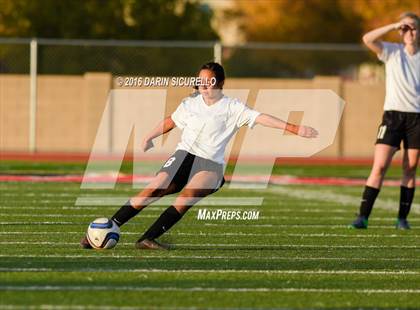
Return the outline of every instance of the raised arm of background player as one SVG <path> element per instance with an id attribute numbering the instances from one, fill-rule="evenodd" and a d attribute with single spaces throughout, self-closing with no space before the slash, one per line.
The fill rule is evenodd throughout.
<path id="1" fill-rule="evenodd" d="M 390 24 L 373 30 L 367 33 L 363 36 L 363 41 L 366 46 L 371 50 L 377 54 L 381 54 L 382 52 L 383 47 L 381 42 L 379 39 L 386 34 L 394 30 L 396 30 L 400 28 L 403 24 L 404 23 L 398 22 L 396 23 Z"/>

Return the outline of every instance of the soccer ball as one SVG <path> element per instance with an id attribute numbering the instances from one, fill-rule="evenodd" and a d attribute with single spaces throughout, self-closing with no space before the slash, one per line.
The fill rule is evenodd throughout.
<path id="1" fill-rule="evenodd" d="M 97 218 L 89 225 L 87 233 L 87 238 L 89 243 L 93 248 L 98 249 L 110 249 L 116 246 L 119 239 L 120 233 L 120 229 L 118 225 L 110 219 L 106 218 Z"/>

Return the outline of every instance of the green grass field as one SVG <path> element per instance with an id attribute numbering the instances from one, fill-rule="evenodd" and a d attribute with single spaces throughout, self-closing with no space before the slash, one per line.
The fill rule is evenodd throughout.
<path id="1" fill-rule="evenodd" d="M 50 183 L 0 182 L 0 309 L 54 308 L 63 309 L 101 308 L 108 309 L 124 307 L 129 309 L 264 308 L 384 308 L 415 309 L 420 307 L 420 208 L 418 198 L 410 216 L 413 229 L 409 231 L 395 231 L 394 226 L 399 190 L 396 186 L 383 189 L 370 221 L 368 230 L 357 231 L 346 228 L 356 213 L 362 187 L 314 186 L 271 186 L 267 189 L 230 189 L 225 187 L 213 197 L 264 197 L 263 206 L 196 206 L 161 240 L 174 244 L 176 249 L 166 252 L 136 250 L 133 243 L 166 206 L 151 206 L 122 228 L 122 238 L 115 249 L 104 251 L 82 250 L 77 246 L 90 221 L 97 217 L 112 215 L 117 206 L 75 206 L 76 199 L 81 196 L 110 196 L 127 197 L 137 192 L 128 184 L 119 184 L 115 190 L 81 190 L 78 183 Z M 260 210 L 260 219 L 251 221 L 197 221 L 198 208 Z M 11 162 L 2 166 L 1 173 L 57 173 L 51 166 L 16 163 Z M 334 170 L 335 176 L 351 176 L 364 177 L 368 167 L 339 167 Z M 330 175 L 325 167 L 295 168 L 303 175 Z M 79 173 L 84 167 L 69 164 L 57 165 L 57 171 L 69 173 Z M 398 172 L 394 168 L 390 176 L 396 176 Z M 291 167 L 285 174 L 293 174 Z"/>

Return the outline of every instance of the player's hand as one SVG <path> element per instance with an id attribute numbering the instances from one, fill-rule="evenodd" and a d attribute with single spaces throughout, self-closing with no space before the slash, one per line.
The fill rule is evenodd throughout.
<path id="1" fill-rule="evenodd" d="M 297 134 L 302 137 L 309 138 L 316 138 L 318 135 L 318 131 L 315 129 L 311 127 L 307 126 L 299 126 L 299 129 Z"/>
<path id="2" fill-rule="evenodd" d="M 154 147 L 154 143 L 153 145 L 152 139 L 149 139 L 145 138 L 142 143 L 141 147 L 143 152 L 145 152 Z"/>
<path id="3" fill-rule="evenodd" d="M 396 30 L 400 30 L 401 27 L 405 25 L 401 22 L 398 22 L 393 24 L 393 28 Z"/>

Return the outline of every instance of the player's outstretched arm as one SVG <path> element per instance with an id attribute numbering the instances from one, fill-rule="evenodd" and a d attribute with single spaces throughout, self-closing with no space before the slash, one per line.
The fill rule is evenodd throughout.
<path id="1" fill-rule="evenodd" d="M 271 115 L 262 113 L 256 118 L 255 123 L 268 127 L 286 130 L 287 131 L 305 138 L 317 138 L 318 134 L 317 130 L 311 127 L 307 126 L 301 126 L 293 124 L 288 123 L 278 118 Z"/>
<path id="2" fill-rule="evenodd" d="M 402 23 L 398 22 L 396 23 L 390 24 L 373 30 L 367 33 L 363 36 L 363 41 L 366 46 L 371 50 L 377 54 L 381 54 L 382 52 L 383 47 L 381 42 L 379 39 L 390 31 L 399 29 L 402 25 Z"/>
<path id="3" fill-rule="evenodd" d="M 143 152 L 145 152 L 153 147 L 153 139 L 168 132 L 174 128 L 175 124 L 171 117 L 169 117 L 171 116 L 167 117 L 156 126 L 144 139 L 141 146 Z"/>

